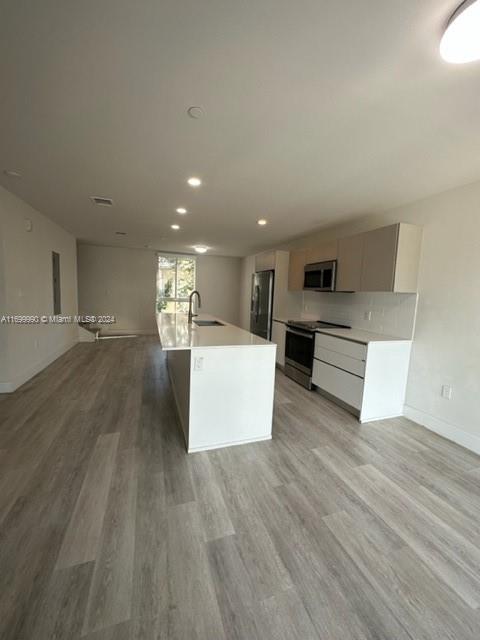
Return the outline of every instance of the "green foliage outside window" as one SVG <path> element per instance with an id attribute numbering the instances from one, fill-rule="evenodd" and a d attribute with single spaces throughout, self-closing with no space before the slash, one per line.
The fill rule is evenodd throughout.
<path id="1" fill-rule="evenodd" d="M 157 292 L 156 307 L 158 312 L 174 313 L 188 311 L 188 298 L 190 294 L 195 288 L 195 273 L 196 261 L 194 257 L 182 256 L 173 256 L 166 254 L 158 256 L 157 287 Z"/>

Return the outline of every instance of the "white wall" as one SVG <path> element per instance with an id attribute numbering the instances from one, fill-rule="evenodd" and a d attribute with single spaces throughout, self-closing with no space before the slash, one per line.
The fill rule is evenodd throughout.
<path id="1" fill-rule="evenodd" d="M 4 325 L 0 324 L 0 393 L 3 384 L 7 384 L 8 376 L 7 353 L 7 329 Z M 4 239 L 3 224 L 3 217 L 0 212 L 0 316 L 6 311 L 5 298 L 5 270 L 3 250 Z"/>
<path id="2" fill-rule="evenodd" d="M 117 322 L 110 328 L 111 332 L 126 332 L 152 334 L 156 334 L 155 313 L 156 281 L 156 252 L 152 250 L 84 245 L 78 245 L 79 308 L 81 313 L 94 315 L 109 314 L 116 316 Z M 240 277 L 240 258 L 209 256 L 197 256 L 197 287 L 202 297 L 202 312 L 215 315 L 235 324 L 239 323 Z"/>
<path id="3" fill-rule="evenodd" d="M 207 256 L 203 255 L 197 258 L 197 288 L 201 294 L 202 302 L 202 311 L 219 317 L 233 324 L 238 325 L 240 321 L 240 285 L 241 259 L 233 257 Z"/>
<path id="4" fill-rule="evenodd" d="M 156 281 L 156 257 L 154 251 L 86 245 L 78 245 L 78 270 L 79 310 L 82 315 L 115 315 L 117 324 L 105 326 L 105 332 L 129 332 L 152 334 L 156 332 L 155 313 Z"/>
<path id="5" fill-rule="evenodd" d="M 0 187 L 0 315 L 53 315 L 52 260 L 52 250 L 60 253 L 62 315 L 75 315 L 77 311 L 77 284 L 76 245 L 74 237 L 11 193 Z M 74 324 L 57 325 L 53 324 L 37 324 L 33 325 L 0 325 L 2 340 L 0 344 L 1 363 L 0 374 L 0 392 L 11 392 L 42 369 L 72 346 L 78 339 L 78 326 Z M 32 221 L 32 231 L 26 231 L 26 220 Z"/>
<path id="6" fill-rule="evenodd" d="M 406 415 L 436 431 L 480 453 L 480 228 L 480 181 L 390 211 L 382 215 L 371 215 L 350 223 L 330 228 L 297 240 L 289 246 L 306 246 L 322 239 L 338 238 L 400 221 L 422 225 L 424 230 L 419 279 L 419 295 L 415 334 L 410 367 L 406 404 Z M 441 398 L 442 384 L 453 385 L 453 396 L 451 401 Z"/>

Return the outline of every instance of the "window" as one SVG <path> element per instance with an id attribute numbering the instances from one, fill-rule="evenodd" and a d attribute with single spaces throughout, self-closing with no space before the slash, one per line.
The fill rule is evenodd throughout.
<path id="1" fill-rule="evenodd" d="M 167 254 L 158 256 L 157 287 L 157 294 L 156 307 L 158 312 L 169 313 L 173 313 L 188 312 L 188 299 L 190 294 L 195 288 L 195 279 L 196 261 L 194 257 L 186 256 L 177 256 Z"/>

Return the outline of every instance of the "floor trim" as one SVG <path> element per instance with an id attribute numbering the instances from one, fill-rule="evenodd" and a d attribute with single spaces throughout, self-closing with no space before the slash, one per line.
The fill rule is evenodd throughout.
<path id="1" fill-rule="evenodd" d="M 63 355 L 79 342 L 77 338 L 54 351 L 31 367 L 25 370 L 12 381 L 0 383 L 0 393 L 12 393 L 48 366 L 57 359 Z"/>
<path id="2" fill-rule="evenodd" d="M 204 447 L 196 447 L 188 449 L 188 453 L 192 453 L 211 450 L 216 449 L 224 448 L 232 446 L 235 446 L 263 441 L 272 440 L 272 435 L 267 436 L 261 436 L 256 438 L 248 439 L 232 442 L 219 443 L 211 445 Z"/>
<path id="3" fill-rule="evenodd" d="M 441 419 L 410 406 L 405 405 L 404 410 L 404 416 L 413 421 L 438 434 L 475 453 L 480 454 L 480 437 L 474 435 L 464 431 L 456 426 Z"/>

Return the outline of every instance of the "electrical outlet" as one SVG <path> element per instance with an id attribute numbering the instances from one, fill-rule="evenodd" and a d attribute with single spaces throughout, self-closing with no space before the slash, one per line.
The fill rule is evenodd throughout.
<path id="1" fill-rule="evenodd" d="M 453 390 L 451 386 L 447 384 L 446 384 L 442 386 L 442 389 L 441 394 L 444 399 L 451 400 L 452 396 Z"/>
<path id="2" fill-rule="evenodd" d="M 369 310 L 364 312 L 364 320 L 370 322 L 372 317 L 372 312 Z"/>
<path id="3" fill-rule="evenodd" d="M 202 371 L 204 366 L 204 358 L 202 357 L 195 357 L 194 360 L 194 371 Z"/>

